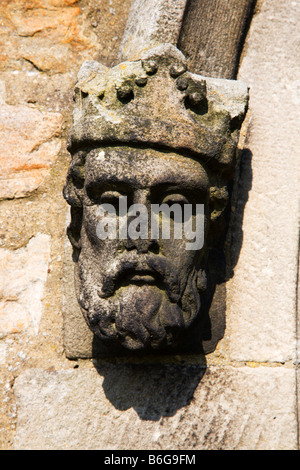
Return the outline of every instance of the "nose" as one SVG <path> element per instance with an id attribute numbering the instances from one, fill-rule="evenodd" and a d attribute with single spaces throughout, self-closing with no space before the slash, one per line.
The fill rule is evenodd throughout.
<path id="1" fill-rule="evenodd" d="M 137 253 L 142 254 L 148 253 L 150 252 L 156 254 L 160 253 L 159 252 L 159 245 L 157 240 L 152 239 L 146 240 L 142 239 L 138 239 L 134 240 L 135 239 L 128 238 L 126 241 L 125 246 L 128 251 L 137 250 Z"/>
<path id="2" fill-rule="evenodd" d="M 139 238 L 135 239 L 131 238 L 128 233 L 128 238 L 125 243 L 125 248 L 129 251 L 136 250 L 140 254 L 144 254 L 150 252 L 157 254 L 159 253 L 159 245 L 157 239 L 150 239 L 150 227 L 148 227 L 148 231 L 149 239 L 145 239 Z M 149 200 L 149 189 L 138 189 L 134 192 L 134 196 L 133 200 L 134 204 L 140 204 L 146 206 L 148 213 L 150 212 L 151 208 Z M 130 222 L 130 217 L 127 221 Z"/>

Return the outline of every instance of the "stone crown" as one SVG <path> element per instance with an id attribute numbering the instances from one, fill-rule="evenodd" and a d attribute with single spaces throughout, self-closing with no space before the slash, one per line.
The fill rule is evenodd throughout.
<path id="1" fill-rule="evenodd" d="M 69 137 L 69 149 L 72 154 L 79 149 L 97 146 L 118 145 L 136 145 L 166 149 L 189 154 L 204 162 L 216 165 L 222 170 L 233 166 L 240 127 L 246 112 L 248 100 L 248 89 L 246 85 L 238 81 L 209 78 L 191 73 L 187 70 L 187 61 L 181 52 L 172 44 L 163 44 L 144 52 L 139 60 L 124 62 L 110 69 L 95 61 L 85 62 L 80 70 L 74 94 L 75 104 L 73 117 L 74 121 Z"/>

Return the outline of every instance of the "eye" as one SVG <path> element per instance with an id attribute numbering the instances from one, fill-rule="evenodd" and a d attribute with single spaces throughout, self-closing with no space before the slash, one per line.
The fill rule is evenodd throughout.
<path id="1" fill-rule="evenodd" d="M 115 207 L 119 207 L 119 198 L 123 196 L 119 191 L 111 190 L 112 191 L 109 190 L 105 191 L 102 185 L 97 184 L 93 183 L 90 183 L 86 188 L 86 194 L 90 202 L 90 203 L 98 205 L 108 203 L 106 204 L 111 204 Z"/>
<path id="2" fill-rule="evenodd" d="M 180 194 L 168 194 L 167 197 L 166 195 L 162 201 L 162 204 L 166 204 L 170 206 L 174 204 L 178 204 L 182 206 L 185 204 L 189 204 L 189 202 L 187 198 L 184 195 Z"/>
<path id="3" fill-rule="evenodd" d="M 164 197 L 161 204 L 163 204 L 169 207 L 170 211 L 169 213 L 168 211 L 168 217 L 173 220 L 175 220 L 175 212 L 181 221 L 181 219 L 184 213 L 184 206 L 189 203 L 188 199 L 183 195 L 178 193 L 171 193 L 173 194 L 169 194 Z M 179 208 L 179 213 L 178 211 Z"/>
<path id="4" fill-rule="evenodd" d="M 119 207 L 120 198 L 125 196 L 122 195 L 122 194 L 117 191 L 106 191 L 101 194 L 99 203 L 102 204 L 110 204 L 114 206 L 117 210 Z"/>

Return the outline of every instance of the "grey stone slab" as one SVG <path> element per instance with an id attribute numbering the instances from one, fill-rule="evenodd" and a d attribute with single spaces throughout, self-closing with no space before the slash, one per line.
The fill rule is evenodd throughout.
<path id="1" fill-rule="evenodd" d="M 297 300 L 296 298 L 297 306 L 296 304 L 297 314 L 297 358 L 296 360 L 297 364 L 300 364 L 300 270 L 300 252 L 299 250 L 298 270 L 298 283 L 296 291 Z"/>
<path id="2" fill-rule="evenodd" d="M 240 185 L 238 197 L 239 204 L 234 214 L 243 218 L 242 230 L 236 240 L 241 249 L 233 278 L 227 285 L 227 339 L 223 344 L 223 352 L 228 352 L 230 359 L 241 361 L 294 361 L 296 353 L 296 295 L 299 225 L 300 148 L 299 129 L 300 112 L 299 101 L 300 67 L 298 58 L 300 2 L 292 2 L 265 0 L 259 13 L 253 19 L 238 79 L 248 82 L 250 89 L 249 126 L 242 158 L 250 160 L 242 169 L 247 173 L 243 177 L 251 191 L 241 205 L 245 188 Z M 241 206 L 245 206 L 244 214 L 239 213 Z"/>
<path id="3" fill-rule="evenodd" d="M 300 433 L 300 370 L 299 368 L 296 372 L 297 388 L 297 404 L 298 422 L 298 450 L 300 450 L 300 443 L 299 439 Z"/>
<path id="4" fill-rule="evenodd" d="M 92 353 L 93 335 L 88 327 L 80 310 L 75 291 L 74 278 L 74 264 L 72 258 L 72 248 L 70 243 L 66 236 L 65 242 L 64 263 L 63 288 L 63 317 L 64 321 L 63 332 L 63 340 L 65 352 L 68 358 L 72 359 L 77 358 L 92 358 Z"/>
<path id="5" fill-rule="evenodd" d="M 14 449 L 87 449 L 125 450 L 142 449 L 154 450 L 241 449 L 297 449 L 297 426 L 295 384 L 295 370 L 282 367 L 212 367 L 207 370 L 196 365 L 112 365 L 98 364 L 98 370 L 81 369 L 53 372 L 32 369 L 24 372 L 16 380 L 14 389 L 17 402 L 18 420 Z"/>
<path id="6" fill-rule="evenodd" d="M 186 4 L 186 0 L 151 0 L 133 0 L 129 14 L 120 50 L 120 59 L 124 60 L 133 57 L 145 48 L 160 43 L 170 43 L 176 46 L 179 35 L 183 16 Z"/>
<path id="7" fill-rule="evenodd" d="M 42 301 L 44 293 L 44 287 L 47 280 L 47 274 L 50 257 L 51 241 L 51 237 L 45 234 L 39 233 L 29 241 L 28 245 L 17 250 L 0 249 L 0 283 L 1 287 L 0 302 L 0 339 L 4 338 L 8 335 L 26 331 L 31 335 L 36 335 L 39 330 L 39 326 L 42 315 L 43 309 Z"/>

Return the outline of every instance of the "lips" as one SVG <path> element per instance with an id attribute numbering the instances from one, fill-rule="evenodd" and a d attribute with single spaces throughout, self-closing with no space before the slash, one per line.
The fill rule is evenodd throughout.
<path id="1" fill-rule="evenodd" d="M 164 259 L 159 259 L 155 256 L 141 256 L 137 257 L 134 253 L 126 254 L 125 258 L 119 257 L 117 262 L 110 271 L 107 276 L 104 276 L 101 296 L 110 296 L 123 287 L 133 285 L 141 286 L 144 285 L 155 285 L 162 289 L 167 289 L 168 287 L 166 281 L 168 280 L 164 278 L 166 270 L 166 263 Z"/>
<path id="2" fill-rule="evenodd" d="M 135 269 L 127 272 L 125 276 L 124 277 L 123 276 L 122 283 L 127 284 L 135 284 L 133 283 L 140 284 L 153 284 L 157 282 L 157 274 L 152 271 L 153 270 L 147 269 Z"/>
<path id="3" fill-rule="evenodd" d="M 139 283 L 154 284 L 156 281 L 155 277 L 153 274 L 145 272 L 146 273 L 134 273 L 129 276 L 129 282 L 132 283 Z"/>

